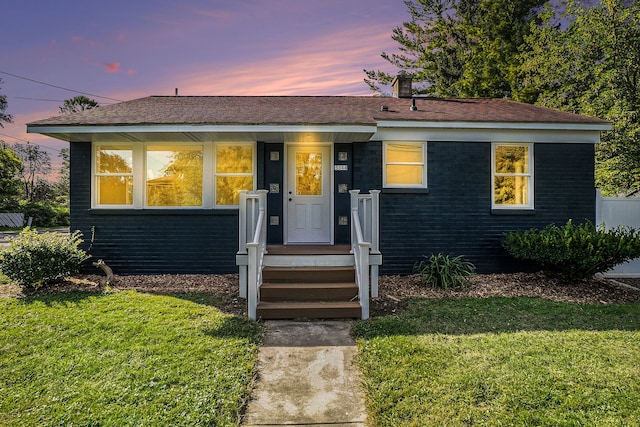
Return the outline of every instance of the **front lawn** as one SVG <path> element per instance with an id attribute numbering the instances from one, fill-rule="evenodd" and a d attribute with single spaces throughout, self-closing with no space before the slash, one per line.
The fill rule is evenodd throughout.
<path id="1" fill-rule="evenodd" d="M 584 305 L 521 297 L 507 298 L 415 299 L 408 310 L 400 314 L 357 323 L 354 328 L 360 349 L 358 362 L 363 372 L 368 413 L 376 426 L 607 426 L 640 425 L 640 303 L 613 305 Z"/>
<path id="2" fill-rule="evenodd" d="M 248 398 L 255 372 L 260 331 L 255 323 L 223 314 L 216 307 L 215 296 L 201 294 L 162 296 L 124 291 L 110 294 L 78 292 L 53 294 L 21 299 L 0 298 L 0 425 L 7 426 L 90 426 L 184 426 L 188 425 L 237 426 L 240 412 Z"/>

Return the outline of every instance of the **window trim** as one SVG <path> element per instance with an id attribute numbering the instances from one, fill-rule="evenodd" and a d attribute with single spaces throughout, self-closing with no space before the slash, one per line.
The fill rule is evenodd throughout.
<path id="1" fill-rule="evenodd" d="M 253 188 L 255 189 L 257 185 L 257 144 L 254 142 L 231 142 L 221 141 L 213 144 L 213 156 L 211 164 L 211 169 L 212 200 L 213 208 L 218 209 L 239 208 L 239 205 L 231 205 L 217 204 L 216 198 L 217 194 L 217 176 L 252 176 Z M 252 173 L 231 173 L 227 172 L 217 173 L 217 148 L 221 146 L 251 146 L 252 150 Z"/>
<path id="2" fill-rule="evenodd" d="M 493 142 L 491 146 L 491 204 L 492 210 L 502 210 L 506 211 L 510 210 L 514 211 L 519 210 L 532 210 L 535 208 L 534 173 L 534 143 L 499 142 Z M 523 204 L 496 204 L 495 197 L 495 178 L 498 176 L 511 176 L 516 177 L 518 176 L 527 178 L 527 203 Z M 528 147 L 528 173 L 496 173 L 496 148 L 501 146 Z"/>
<path id="3" fill-rule="evenodd" d="M 240 205 L 215 205 L 215 154 L 217 145 L 247 145 L 252 147 L 253 189 L 257 188 L 257 141 L 240 142 L 228 141 L 205 141 L 201 142 L 193 141 L 186 142 L 170 141 L 128 142 L 95 141 L 92 143 L 91 162 L 91 209 L 98 210 L 132 210 L 165 211 L 221 210 L 238 209 Z M 146 190 L 146 172 L 147 158 L 146 153 L 148 145 L 157 146 L 165 145 L 170 146 L 194 146 L 199 145 L 203 147 L 203 161 L 202 206 L 146 206 L 147 197 Z M 98 193 L 96 155 L 99 147 L 109 145 L 126 146 L 131 148 L 133 157 L 132 171 L 133 183 L 133 204 L 125 205 L 115 205 L 97 204 Z"/>
<path id="4" fill-rule="evenodd" d="M 130 143 L 102 142 L 100 143 L 94 143 L 92 147 L 91 160 L 91 173 L 92 177 L 91 184 L 91 204 L 92 208 L 114 209 L 132 209 L 135 205 L 135 166 L 135 145 Z M 99 187 L 98 183 L 99 177 L 108 177 L 111 176 L 117 177 L 122 176 L 132 177 L 133 196 L 132 194 L 132 204 L 99 204 L 98 201 L 99 194 L 98 193 Z M 132 156 L 132 171 L 129 173 L 99 173 L 97 170 L 97 151 L 101 148 L 99 147 L 114 146 L 127 147 L 131 150 Z"/>
<path id="5" fill-rule="evenodd" d="M 393 140 L 383 141 L 382 152 L 383 161 L 382 168 L 382 172 L 383 188 L 390 189 L 396 188 L 397 189 L 427 189 L 428 187 L 427 145 L 427 141 L 415 141 Z M 422 166 L 422 184 L 391 184 L 387 183 L 387 165 L 417 165 Z M 412 162 L 387 162 L 387 147 L 392 144 L 412 145 L 416 146 L 420 145 L 422 149 L 422 163 Z"/>

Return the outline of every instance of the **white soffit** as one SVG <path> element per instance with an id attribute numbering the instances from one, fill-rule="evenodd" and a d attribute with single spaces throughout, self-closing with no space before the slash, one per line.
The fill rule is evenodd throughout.
<path id="1" fill-rule="evenodd" d="M 501 129 L 524 130 L 561 130 L 604 131 L 611 130 L 612 126 L 608 123 L 563 123 L 559 122 L 555 123 L 537 122 L 477 122 L 455 121 L 450 122 L 440 121 L 388 121 L 380 120 L 378 123 L 378 129 L 387 128 L 442 129 Z"/>
<path id="2" fill-rule="evenodd" d="M 376 131 L 376 126 L 354 125 L 221 125 L 143 125 L 121 126 L 102 126 L 98 125 L 84 126 L 62 126 L 32 125 L 27 127 L 27 133 L 38 133 L 69 141 L 107 140 L 111 137 L 119 139 L 150 141 L 157 137 L 164 139 L 195 140 L 215 140 L 219 139 L 244 140 L 259 140 L 267 142 L 299 141 L 334 140 L 338 142 L 367 142 Z"/>
<path id="3" fill-rule="evenodd" d="M 445 129 L 427 128 L 379 128 L 377 133 L 371 139 L 375 140 L 436 141 L 477 142 L 520 142 L 543 143 L 600 143 L 600 130 L 565 130 L 555 129 L 551 130 L 539 129 L 471 129 L 449 128 Z"/>

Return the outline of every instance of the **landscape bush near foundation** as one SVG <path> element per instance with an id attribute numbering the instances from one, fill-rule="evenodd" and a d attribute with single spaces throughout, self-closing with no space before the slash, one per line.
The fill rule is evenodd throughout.
<path id="1" fill-rule="evenodd" d="M 88 257 L 87 253 L 78 247 L 81 242 L 81 232 L 76 232 L 69 235 L 49 232 L 40 234 L 36 231 L 27 227 L 11 240 L 8 247 L 0 252 L 0 270 L 8 279 L 24 288 L 31 288 L 38 289 L 70 275 L 77 274 L 81 265 Z"/>
<path id="2" fill-rule="evenodd" d="M 576 225 L 570 219 L 564 227 L 551 224 L 541 230 L 533 229 L 504 234 L 503 247 L 515 258 L 533 262 L 547 272 L 557 276 L 564 281 L 571 282 L 584 280 L 592 277 L 597 273 L 603 273 L 624 262 L 635 258 L 640 257 L 640 231 L 632 228 L 621 227 L 610 230 L 606 230 L 603 226 L 597 227 L 590 223 Z"/>

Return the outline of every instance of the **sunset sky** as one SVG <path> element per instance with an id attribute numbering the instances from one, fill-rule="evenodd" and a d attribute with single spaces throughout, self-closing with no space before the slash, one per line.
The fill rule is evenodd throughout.
<path id="1" fill-rule="evenodd" d="M 112 0 L 22 0 L 3 5 L 0 17 L 3 34 L 3 46 L 0 52 L 0 77 L 3 81 L 0 93 L 8 97 L 8 112 L 14 116 L 14 122 L 0 129 L 0 139 L 11 144 L 25 140 L 48 147 L 53 159 L 66 143 L 35 134 L 26 134 L 26 123 L 58 114 L 58 108 L 64 100 L 84 93 L 103 104 L 153 95 L 173 95 L 176 87 L 181 95 L 370 95 L 370 91 L 364 82 L 363 67 L 396 71 L 379 56 L 382 51 L 394 52 L 397 44 L 390 38 L 392 29 L 409 19 L 403 0 Z M 27 79 L 58 87 L 47 86 Z"/>

